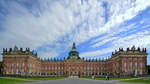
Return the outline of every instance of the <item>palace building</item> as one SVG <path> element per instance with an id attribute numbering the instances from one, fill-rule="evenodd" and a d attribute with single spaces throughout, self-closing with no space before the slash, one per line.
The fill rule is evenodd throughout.
<path id="1" fill-rule="evenodd" d="M 122 49 L 124 48 L 119 48 L 119 50 L 114 52 L 111 57 L 112 58 L 104 59 L 85 59 L 80 57 L 75 45 L 75 43 L 73 43 L 72 49 L 69 53 L 69 55 L 67 59 L 53 59 L 45 60 L 39 59 L 35 53 L 28 48 L 25 49 L 27 50 L 23 50 L 23 48 L 19 48 L 16 46 L 12 49 L 13 48 L 6 49 L 8 48 L 3 48 L 3 54 L 2 52 L 3 58 L 3 75 L 6 76 L 91 76 L 93 75 L 98 76 L 110 75 L 115 76 L 119 75 L 120 76 L 133 76 L 131 75 L 138 76 L 142 76 L 147 74 L 147 68 L 146 70 L 147 60 L 147 55 L 146 48 L 141 48 L 143 49 L 132 47 L 133 48 L 128 48 L 125 50 Z"/>

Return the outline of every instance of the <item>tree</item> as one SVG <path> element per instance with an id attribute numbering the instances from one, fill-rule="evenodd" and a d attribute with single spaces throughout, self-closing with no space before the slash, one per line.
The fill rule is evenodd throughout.
<path id="1" fill-rule="evenodd" d="M 3 66 L 2 62 L 0 62 L 0 77 L 2 74 L 2 70 Z"/>
<path id="2" fill-rule="evenodd" d="M 150 65 L 147 65 L 148 73 L 150 76 Z"/>

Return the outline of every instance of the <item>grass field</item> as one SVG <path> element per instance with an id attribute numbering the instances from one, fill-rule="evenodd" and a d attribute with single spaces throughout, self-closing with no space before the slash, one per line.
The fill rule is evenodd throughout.
<path id="1" fill-rule="evenodd" d="M 26 77 L 28 78 L 22 77 L 8 77 L 6 78 L 0 78 L 0 84 L 15 84 L 29 82 L 33 82 L 43 80 L 50 80 L 63 79 L 67 77 Z"/>
<path id="2" fill-rule="evenodd" d="M 124 82 L 137 83 L 141 83 L 150 84 L 150 78 L 148 79 L 143 78 L 139 79 L 129 80 L 123 80 L 120 82 Z"/>
<path id="3" fill-rule="evenodd" d="M 116 78 L 110 77 L 109 80 L 116 80 L 127 79 L 131 79 L 135 77 L 124 77 Z M 106 80 L 106 78 L 104 77 L 96 77 L 95 80 Z M 92 79 L 92 77 L 82 77 L 80 78 Z"/>
<path id="4" fill-rule="evenodd" d="M 133 77 L 120 77 L 120 78 L 110 78 L 110 80 L 118 80 L 122 82 L 130 82 L 130 83 L 144 83 L 144 84 L 150 84 L 150 78 L 148 79 L 147 78 L 139 78 L 139 79 Z M 95 80 L 107 80 L 103 77 L 102 78 L 95 78 Z M 92 79 L 92 77 L 81 77 L 81 78 Z M 123 79 L 129 79 L 129 80 L 123 80 Z M 130 80 L 131 79 L 131 80 Z"/>
<path id="5" fill-rule="evenodd" d="M 0 84 L 12 84 L 21 83 L 30 82 L 34 82 L 29 80 L 24 80 L 14 79 L 2 78 L 0 78 Z"/>
<path id="6" fill-rule="evenodd" d="M 21 79 L 36 80 L 50 80 L 63 79 L 67 77 L 65 77 L 15 77 Z"/>

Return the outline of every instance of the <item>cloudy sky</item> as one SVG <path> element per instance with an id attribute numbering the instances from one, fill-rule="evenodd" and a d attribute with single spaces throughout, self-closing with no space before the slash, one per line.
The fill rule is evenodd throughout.
<path id="1" fill-rule="evenodd" d="M 134 45 L 141 48 L 146 47 L 149 54 L 150 52 L 150 0 L 0 0 L 0 51 L 2 54 L 2 48 L 8 48 L 12 47 L 16 45 L 24 48 L 29 47 L 36 52 L 38 52 L 38 56 L 41 58 L 48 58 L 52 57 L 52 58 L 56 57 L 60 58 L 68 56 L 68 53 L 71 49 L 72 43 L 75 42 L 81 57 L 92 58 L 106 58 L 110 56 L 113 51 L 118 50 L 119 47 L 124 48 L 130 47 Z M 148 55 L 148 64 L 150 64 L 150 55 Z M 0 60 L 2 60 L 2 56 L 0 54 Z"/>

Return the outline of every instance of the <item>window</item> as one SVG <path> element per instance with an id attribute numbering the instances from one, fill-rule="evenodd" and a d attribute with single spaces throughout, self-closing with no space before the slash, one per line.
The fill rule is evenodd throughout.
<path id="1" fill-rule="evenodd" d="M 18 62 L 17 64 L 17 68 L 19 66 Z"/>
<path id="2" fill-rule="evenodd" d="M 6 74 L 8 74 L 9 66 L 9 64 L 7 62 L 6 69 Z"/>
<path id="3" fill-rule="evenodd" d="M 125 73 L 126 71 L 126 63 L 125 61 L 124 65 Z"/>
<path id="4" fill-rule="evenodd" d="M 135 64 L 135 75 L 137 75 L 137 61 Z"/>
<path id="5" fill-rule="evenodd" d="M 140 69 L 140 74 L 142 74 L 142 63 L 140 63 L 141 71 Z"/>
<path id="6" fill-rule="evenodd" d="M 12 64 L 12 73 L 14 73 L 14 64 Z"/>
<path id="7" fill-rule="evenodd" d="M 22 63 L 22 71 L 24 74 L 24 63 Z"/>
<path id="8" fill-rule="evenodd" d="M 17 75 L 18 73 L 19 63 L 17 63 L 16 72 Z"/>
<path id="9" fill-rule="evenodd" d="M 32 69 L 32 64 L 30 64 L 30 68 L 29 73 L 31 73 L 32 72 L 31 67 Z"/>
<path id="10" fill-rule="evenodd" d="M 18 74 L 18 67 L 16 70 L 16 74 Z"/>
<path id="11" fill-rule="evenodd" d="M 32 64 L 30 64 L 30 69 L 32 66 Z"/>
<path id="12" fill-rule="evenodd" d="M 132 61 L 130 64 L 130 72 L 132 72 Z"/>

